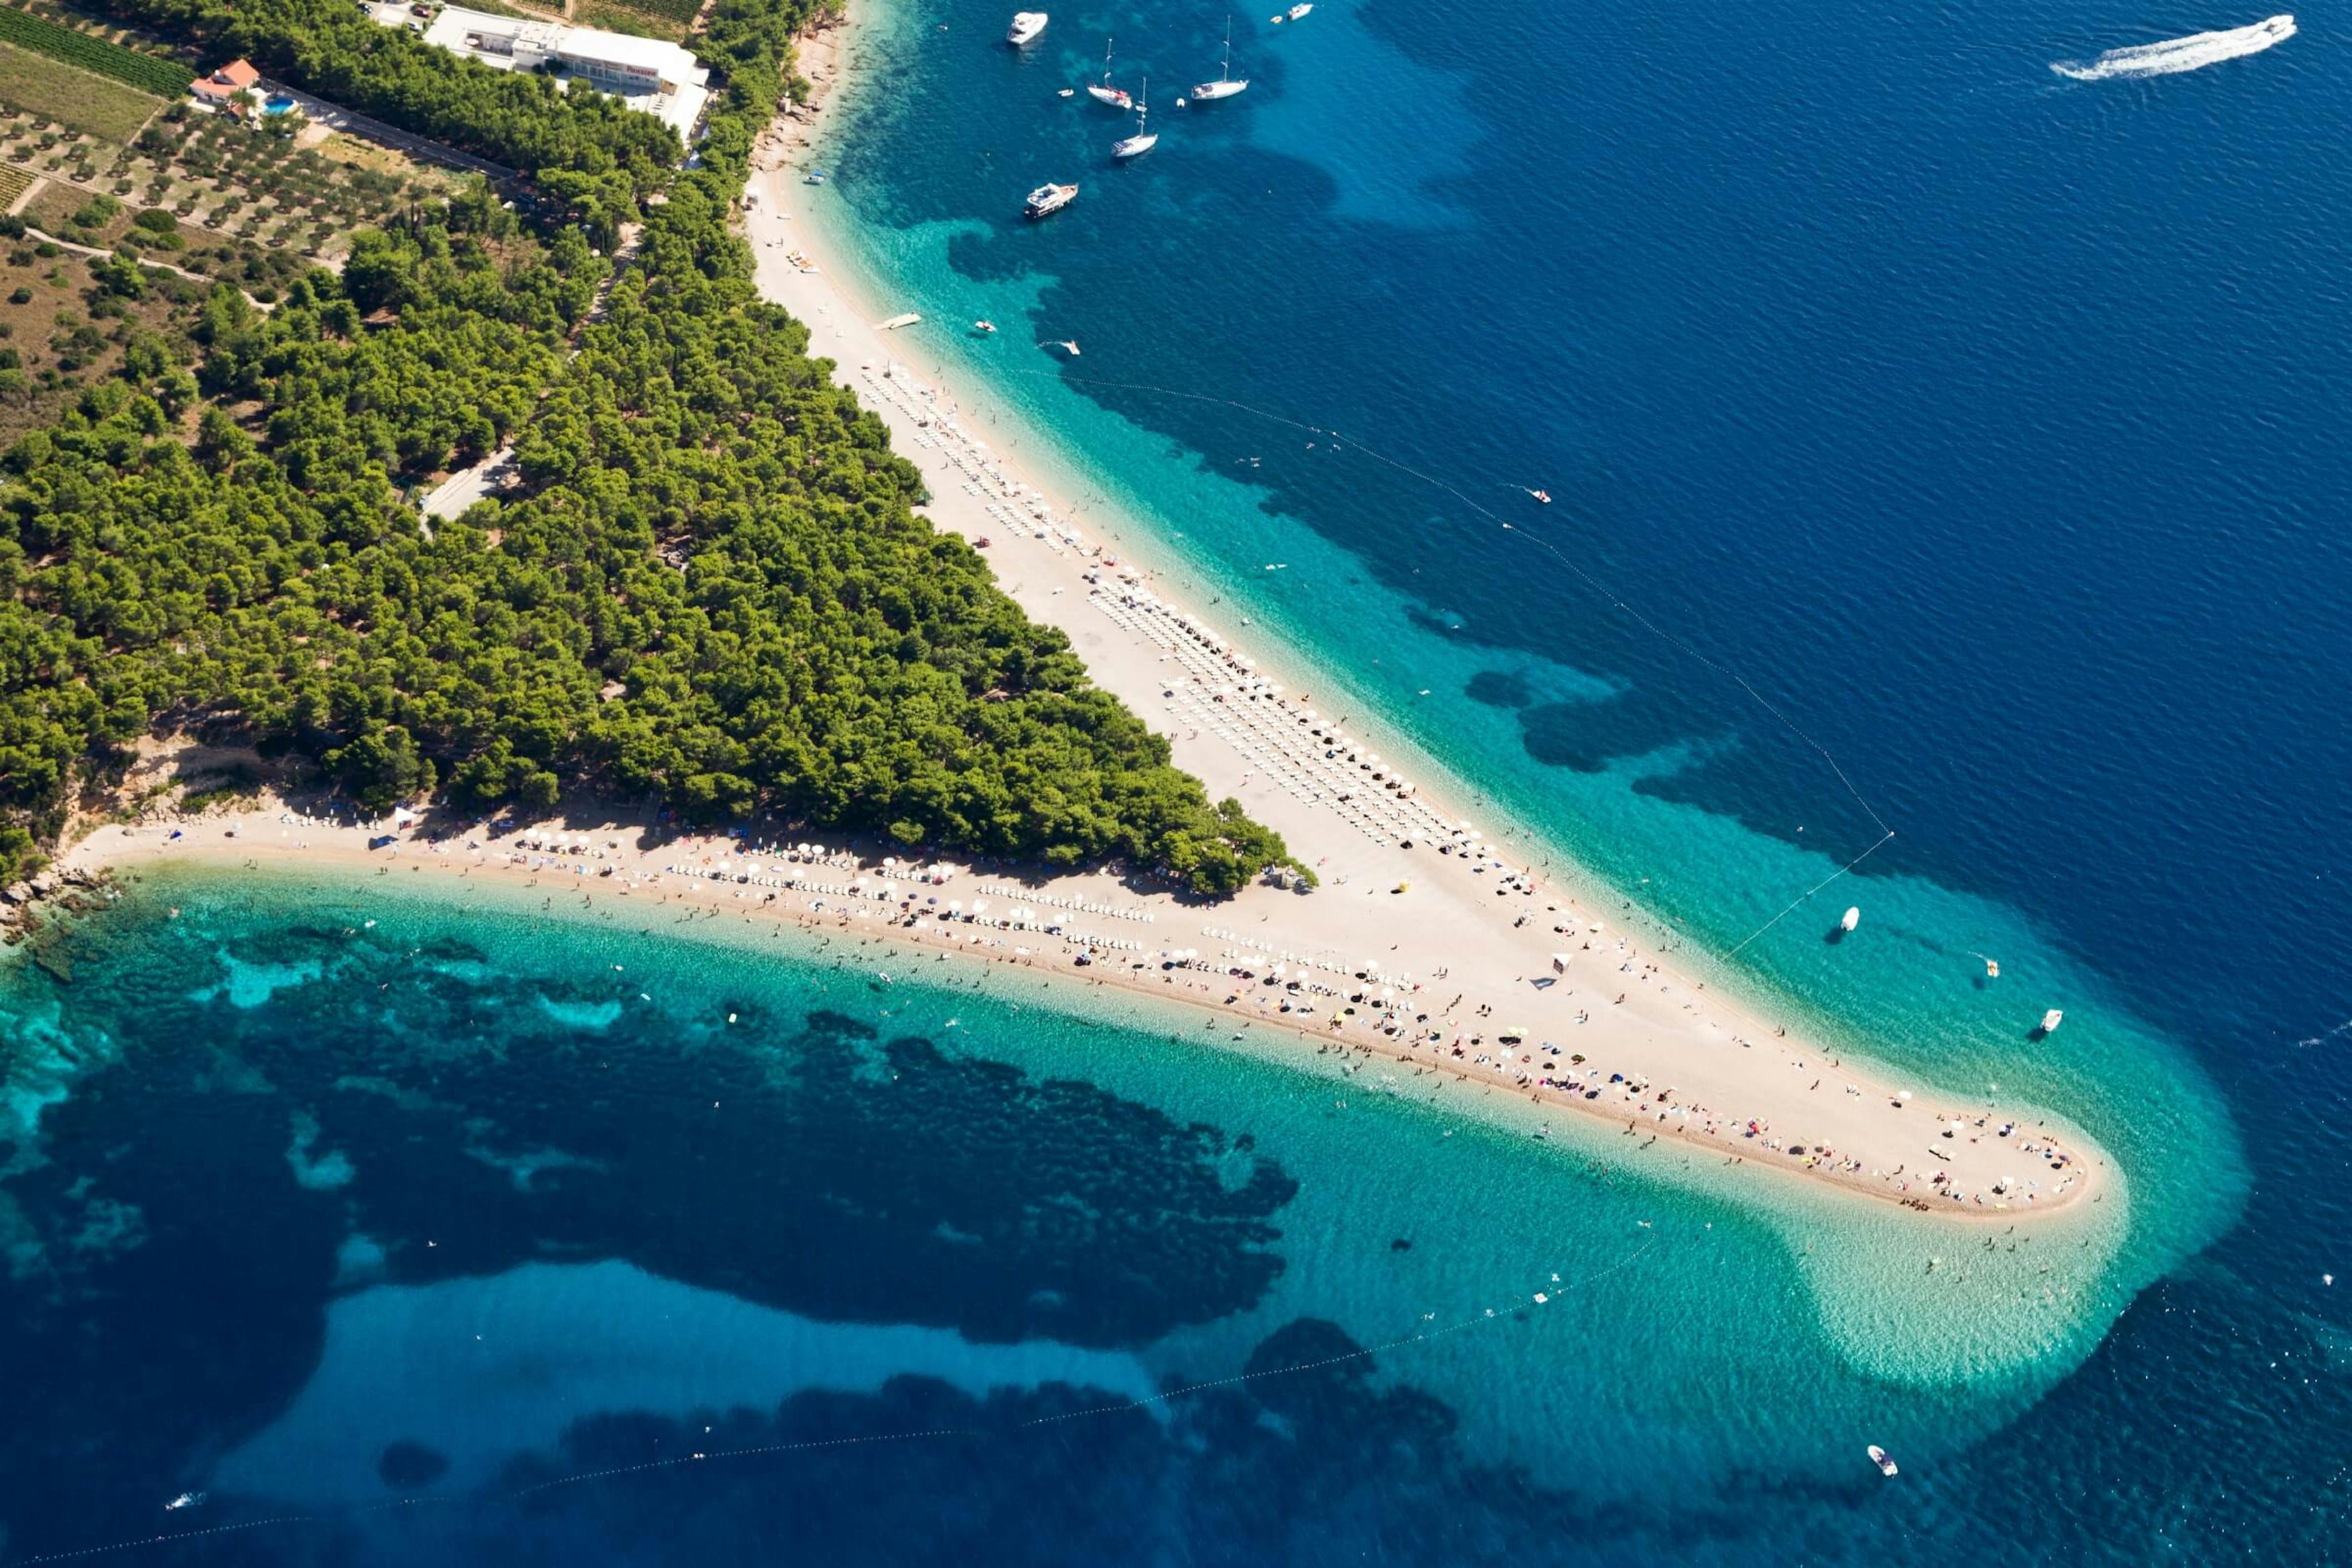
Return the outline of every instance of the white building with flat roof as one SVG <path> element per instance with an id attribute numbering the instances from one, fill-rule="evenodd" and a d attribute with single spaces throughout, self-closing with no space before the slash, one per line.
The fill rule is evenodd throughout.
<path id="1" fill-rule="evenodd" d="M 453 5 L 441 8 L 423 33 L 426 41 L 500 69 L 536 70 L 554 63 L 562 71 L 670 123 L 683 141 L 689 139 L 709 96 L 709 71 L 688 49 L 669 42 L 548 21 L 497 15 Z"/>

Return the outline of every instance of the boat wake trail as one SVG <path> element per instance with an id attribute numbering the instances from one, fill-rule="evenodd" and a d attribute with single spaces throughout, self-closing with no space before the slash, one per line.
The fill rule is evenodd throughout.
<path id="1" fill-rule="evenodd" d="M 2083 81 L 2142 78 L 2186 71 L 2265 50 L 2296 34 L 2294 16 L 2282 14 L 2244 27 L 2200 33 L 2164 41 L 2108 50 L 2091 61 L 2053 61 L 2050 69 L 2062 76 Z"/>

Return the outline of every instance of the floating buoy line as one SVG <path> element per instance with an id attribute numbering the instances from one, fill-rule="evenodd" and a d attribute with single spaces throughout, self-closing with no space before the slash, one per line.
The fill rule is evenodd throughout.
<path id="1" fill-rule="evenodd" d="M 1525 1310 L 1542 1309 L 1633 1266 L 1658 1243 L 1645 1220 L 1646 1238 L 1628 1255 L 1587 1276 L 1567 1281 L 1555 1270 L 1537 1288 L 1514 1294 L 1498 1306 L 1486 1306 L 1438 1326 L 1418 1326 L 1382 1342 L 1309 1362 L 1253 1371 L 1171 1387 L 1140 1399 L 1123 1399 L 997 1426 L 942 1426 L 700 1450 L 634 1464 L 574 1473 L 507 1489 L 449 1497 L 407 1496 L 341 1509 L 282 1513 L 186 1531 L 148 1534 L 104 1545 L 27 1556 L 12 1561 L 25 1565 L 92 1560 L 144 1548 L 294 1525 L 346 1526 L 372 1516 L 398 1510 L 506 1508 L 553 1491 L 709 1463 L 747 1460 L 824 1450 L 945 1439 L 997 1442 L 1016 1439 L 1077 1421 L 1143 1411 L 1202 1393 L 1294 1375 L 1424 1345 L 1480 1327 L 1514 1321 Z M 204 1500 L 204 1493 L 185 1493 L 165 1505 L 167 1510 Z M 1437 1313 L 1424 1312 L 1419 1325 L 1437 1324 Z"/>

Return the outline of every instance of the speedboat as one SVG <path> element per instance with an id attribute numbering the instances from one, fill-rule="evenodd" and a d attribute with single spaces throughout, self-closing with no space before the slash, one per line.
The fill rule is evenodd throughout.
<path id="1" fill-rule="evenodd" d="M 206 1494 L 200 1491 L 190 1491 L 182 1493 L 163 1505 L 165 1511 L 177 1511 L 199 1505 L 206 1500 Z"/>
<path id="2" fill-rule="evenodd" d="M 1287 17 L 1294 21 L 1304 18 L 1315 8 L 1310 0 L 1302 0 L 1302 3 L 1295 5 L 1288 9 Z"/>
<path id="3" fill-rule="evenodd" d="M 1024 11 L 1013 16 L 1006 36 L 1007 42 L 1017 47 L 1026 46 L 1039 37 L 1046 28 L 1049 19 L 1049 13 Z"/>
<path id="4" fill-rule="evenodd" d="M 1869 1457 L 1885 1477 L 1894 1478 L 1898 1472 L 1896 1463 L 1877 1445 L 1869 1445 L 1866 1451 Z"/>
<path id="5" fill-rule="evenodd" d="M 1112 84 L 1111 78 L 1112 40 L 1107 39 L 1105 70 L 1099 82 L 1089 83 L 1086 89 L 1088 95 L 1097 101 L 1125 110 L 1133 108 L 1132 95 Z"/>
<path id="6" fill-rule="evenodd" d="M 2036 1030 L 2037 1036 L 2045 1037 L 2056 1031 L 2063 1022 L 2063 1015 L 2060 1009 L 2051 1008 L 2043 1015 Z"/>
<path id="7" fill-rule="evenodd" d="M 983 335 L 993 334 L 997 330 L 995 326 L 992 321 L 982 319 L 974 321 L 973 328 L 975 331 Z"/>
<path id="8" fill-rule="evenodd" d="M 824 171 L 813 171 L 804 177 L 804 184 L 810 185 L 821 185 L 825 184 L 827 177 Z"/>
<path id="9" fill-rule="evenodd" d="M 1849 907 L 1841 919 L 1840 927 L 1842 931 L 1850 933 L 1857 928 L 1861 913 L 1858 907 Z"/>
<path id="10" fill-rule="evenodd" d="M 1230 78 L 1230 16 L 1227 23 L 1223 68 L 1218 80 L 1193 85 L 1190 96 L 1196 100 L 1215 100 L 1237 95 L 1245 90 L 1249 85 L 1247 78 L 1236 80 Z"/>
<path id="11" fill-rule="evenodd" d="M 1046 184 L 1034 190 L 1026 197 L 1024 216 L 1034 220 L 1047 216 L 1067 205 L 1078 195 L 1079 187 L 1075 184 Z"/>
<path id="12" fill-rule="evenodd" d="M 1137 107 L 1138 120 L 1136 133 L 1113 143 L 1114 158 L 1124 160 L 1139 156 L 1150 151 L 1157 144 L 1158 135 L 1148 132 L 1148 79 L 1144 81 L 1145 101 L 1139 102 Z"/>

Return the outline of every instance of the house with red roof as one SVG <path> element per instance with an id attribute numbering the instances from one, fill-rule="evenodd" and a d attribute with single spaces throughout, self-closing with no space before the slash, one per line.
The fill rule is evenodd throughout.
<path id="1" fill-rule="evenodd" d="M 259 72 L 247 59 L 239 58 L 215 69 L 207 76 L 198 78 L 191 83 L 190 92 L 199 100 L 222 110 L 235 113 L 234 95 L 252 89 L 259 79 Z"/>

